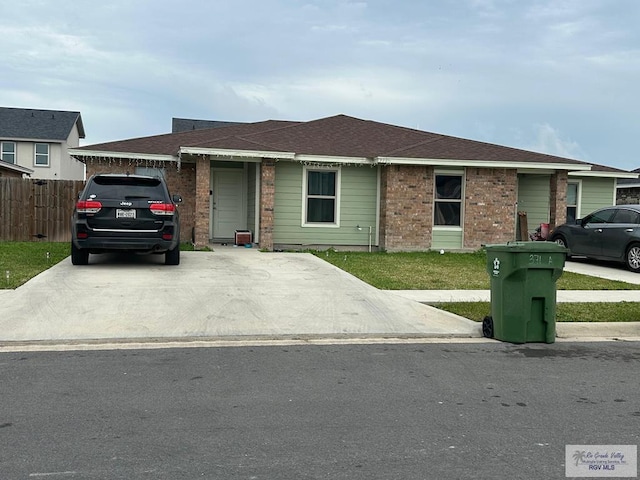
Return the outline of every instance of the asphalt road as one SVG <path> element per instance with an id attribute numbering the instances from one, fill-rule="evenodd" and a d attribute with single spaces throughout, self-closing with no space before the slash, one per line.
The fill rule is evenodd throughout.
<path id="1" fill-rule="evenodd" d="M 640 399 L 638 395 L 639 344 L 634 342 L 600 343 L 512 344 L 501 343 L 198 348 L 180 349 L 1 353 L 0 358 L 0 478 L 5 479 L 296 479 L 565 479 L 564 458 L 566 444 L 639 444 L 640 435 Z"/>

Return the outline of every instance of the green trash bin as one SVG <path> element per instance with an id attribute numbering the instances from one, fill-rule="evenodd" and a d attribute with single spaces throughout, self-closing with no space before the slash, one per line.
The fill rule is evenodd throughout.
<path id="1" fill-rule="evenodd" d="M 556 334 L 555 322 L 556 310 L 556 282 L 563 270 L 567 249 L 553 242 L 514 242 L 486 246 L 487 258 L 487 271 L 490 276 L 491 290 L 491 315 L 483 320 L 483 336 L 514 343 L 540 342 L 554 343 Z"/>

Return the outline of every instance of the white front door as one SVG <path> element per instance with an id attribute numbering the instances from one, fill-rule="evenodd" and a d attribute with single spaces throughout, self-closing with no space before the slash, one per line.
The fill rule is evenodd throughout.
<path id="1" fill-rule="evenodd" d="M 246 229 L 246 194 L 244 184 L 244 169 L 219 169 L 213 168 L 211 171 L 212 198 L 211 213 L 211 219 L 210 223 L 211 227 L 210 237 L 217 239 L 234 239 L 235 230 L 242 230 Z"/>

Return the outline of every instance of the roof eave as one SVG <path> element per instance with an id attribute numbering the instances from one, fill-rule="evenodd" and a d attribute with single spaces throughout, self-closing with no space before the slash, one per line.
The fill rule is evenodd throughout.
<path id="1" fill-rule="evenodd" d="M 60 144 L 65 143 L 68 139 L 61 140 L 63 139 L 52 139 L 42 138 L 30 137 L 32 138 L 24 137 L 3 137 L 3 141 L 19 142 L 40 143 L 45 143 Z"/>
<path id="2" fill-rule="evenodd" d="M 376 163 L 392 165 L 394 164 L 413 165 L 425 165 L 457 167 L 503 168 L 542 170 L 559 170 L 582 171 L 591 171 L 591 165 L 586 164 L 582 165 L 559 163 L 537 162 L 492 161 L 476 160 L 440 159 L 414 158 L 384 157 L 375 157 Z"/>
<path id="3" fill-rule="evenodd" d="M 25 174 L 30 175 L 34 173 L 34 170 L 20 165 L 14 164 L 9 163 L 4 161 L 0 161 L 0 167 L 1 167 L 8 170 L 12 170 L 21 173 Z"/>
<path id="4" fill-rule="evenodd" d="M 637 179 L 639 175 L 629 172 L 616 172 L 604 171 L 590 170 L 592 171 L 584 172 L 572 171 L 567 174 L 570 176 L 592 177 L 607 178 L 626 178 Z"/>
<path id="5" fill-rule="evenodd" d="M 177 162 L 180 160 L 177 156 L 161 154 L 138 153 L 126 152 L 108 151 L 76 149 L 69 149 L 68 151 L 70 155 L 79 160 L 92 159 L 100 158 L 101 159 L 121 159 L 144 160 L 164 162 Z"/>
<path id="6" fill-rule="evenodd" d="M 180 147 L 179 152 L 181 154 L 198 155 L 208 155 L 222 157 L 256 158 L 282 159 L 289 160 L 293 160 L 296 154 L 292 152 L 264 151 L 254 150 L 222 149 L 202 147 Z"/>
<path id="7" fill-rule="evenodd" d="M 366 157 L 354 157 L 338 156 L 318 155 L 300 154 L 296 154 L 294 160 L 304 163 L 333 163 L 357 165 L 375 165 L 374 159 Z"/>

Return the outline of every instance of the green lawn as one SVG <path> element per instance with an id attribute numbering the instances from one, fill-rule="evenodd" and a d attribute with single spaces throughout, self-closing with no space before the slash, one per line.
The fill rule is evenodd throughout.
<path id="1" fill-rule="evenodd" d="M 70 255 L 70 244 L 66 242 L 11 242 L 1 241 L 0 246 L 0 289 L 14 289 L 23 284 L 38 274 L 56 264 Z M 181 250 L 193 250 L 193 246 L 189 242 L 181 245 Z"/>
<path id="2" fill-rule="evenodd" d="M 327 251 L 313 253 L 317 256 L 350 273 L 377 288 L 391 290 L 428 290 L 477 289 L 486 290 L 490 288 L 489 276 L 486 270 L 486 255 L 484 251 L 472 253 L 446 253 L 442 255 L 436 252 L 388 253 L 346 252 Z M 619 303 L 558 303 L 556 307 L 557 321 L 640 321 L 640 303 L 630 302 Z M 557 284 L 557 288 L 563 290 L 639 290 L 640 285 L 614 281 L 567 272 L 563 273 Z M 438 303 L 437 307 L 479 322 L 490 313 L 490 304 L 485 302 Z"/>
<path id="3" fill-rule="evenodd" d="M 314 254 L 380 289 L 403 290 L 489 289 L 489 277 L 486 271 L 486 256 L 484 252 L 468 253 L 446 253 L 442 256 L 437 252 L 403 253 L 389 253 L 343 252 L 327 251 Z M 40 242 L 0 242 L 0 289 L 14 289 L 70 255 L 69 243 Z M 557 321 L 640 321 L 640 303 L 630 302 L 613 303 L 557 303 Z M 572 290 L 640 290 L 640 285 L 631 284 L 564 272 L 557 284 L 557 289 Z M 480 322 L 490 311 L 490 304 L 486 302 L 440 303 L 437 307 Z M 181 250 L 193 250 L 192 244 L 181 244 Z"/>

